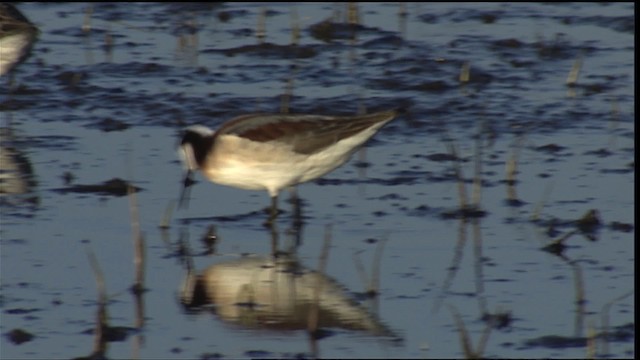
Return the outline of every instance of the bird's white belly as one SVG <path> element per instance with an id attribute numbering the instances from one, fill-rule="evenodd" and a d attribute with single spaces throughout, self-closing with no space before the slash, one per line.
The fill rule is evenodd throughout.
<path id="1" fill-rule="evenodd" d="M 331 171 L 345 162 L 347 158 L 342 161 L 338 159 L 317 157 L 316 158 L 304 156 L 307 160 L 293 161 L 282 161 L 264 162 L 248 160 L 244 161 L 229 160 L 221 163 L 214 169 L 208 169 L 205 174 L 209 180 L 221 184 L 251 190 L 273 190 L 277 191 L 285 187 L 312 180 L 322 176 Z"/>
<path id="2" fill-rule="evenodd" d="M 239 138 L 233 139 L 229 136 L 225 145 L 229 147 L 223 153 L 227 155 L 214 157 L 203 172 L 208 179 L 216 183 L 251 190 L 268 190 L 272 196 L 285 187 L 312 180 L 322 176 L 345 163 L 348 159 L 352 148 L 346 140 L 344 144 L 337 143 L 317 153 L 310 155 L 297 153 L 281 145 L 271 145 L 267 143 L 237 142 Z"/>

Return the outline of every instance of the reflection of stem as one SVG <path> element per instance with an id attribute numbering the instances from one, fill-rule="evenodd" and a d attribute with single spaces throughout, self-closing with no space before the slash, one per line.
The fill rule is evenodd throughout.
<path id="1" fill-rule="evenodd" d="M 607 145 L 611 150 L 609 151 L 613 151 L 616 144 L 616 140 L 617 138 L 615 132 L 618 126 L 619 121 L 619 117 L 620 111 L 618 102 L 616 98 L 611 99 L 611 119 L 609 123 L 609 130 L 611 135 Z"/>
<path id="2" fill-rule="evenodd" d="M 291 100 L 293 96 L 294 81 L 297 75 L 298 69 L 297 58 L 294 58 L 293 65 L 292 63 L 290 76 L 287 80 L 285 87 L 285 91 L 281 98 L 281 107 L 280 112 L 284 114 L 289 113 Z"/>
<path id="3" fill-rule="evenodd" d="M 379 289 L 380 275 L 380 267 L 383 250 L 385 245 L 388 240 L 388 234 L 385 235 L 379 242 L 374 255 L 373 266 L 373 270 L 371 284 L 369 288 L 369 291 L 377 294 Z"/>
<path id="4" fill-rule="evenodd" d="M 456 146 L 451 139 L 448 139 L 446 144 L 453 159 L 454 173 L 458 187 L 459 198 L 460 202 L 460 209 L 462 210 L 467 208 L 467 195 L 460 164 L 460 159 L 458 158 Z"/>
<path id="5" fill-rule="evenodd" d="M 144 325 L 144 316 L 145 312 L 144 303 L 144 292 L 134 293 L 135 309 L 135 322 L 134 326 L 140 330 Z M 144 343 L 145 339 L 142 331 L 138 331 L 134 336 L 133 343 L 132 355 L 132 359 L 139 359 L 140 349 Z"/>
<path id="6" fill-rule="evenodd" d="M 587 330 L 586 345 L 586 354 L 585 359 L 595 359 L 597 351 L 597 342 L 596 344 L 597 333 L 593 321 L 591 321 Z"/>
<path id="7" fill-rule="evenodd" d="M 375 314 L 378 314 L 379 310 L 379 297 L 378 297 L 380 286 L 380 266 L 384 247 L 388 239 L 388 235 L 385 235 L 382 240 L 378 243 L 374 256 L 373 262 L 372 277 L 371 282 L 368 289 L 368 293 L 372 298 L 372 309 Z"/>
<path id="8" fill-rule="evenodd" d="M 609 341 L 608 337 L 609 327 L 609 313 L 610 309 L 615 303 L 628 297 L 634 294 L 634 290 L 632 290 L 608 302 L 602 307 L 601 311 L 601 315 L 602 329 L 600 337 L 602 340 L 602 351 L 601 353 L 605 355 L 609 354 Z"/>
<path id="9" fill-rule="evenodd" d="M 138 207 L 134 188 L 129 183 L 128 192 L 130 203 L 131 223 L 133 236 L 134 248 L 135 281 L 132 289 L 132 293 L 134 297 L 135 305 L 135 321 L 134 326 L 138 331 L 133 340 L 132 358 L 138 360 L 141 346 L 144 342 L 144 338 L 141 330 L 144 325 L 144 298 L 145 252 L 145 241 L 140 229 Z"/>
<path id="10" fill-rule="evenodd" d="M 441 289 L 441 292 L 434 305 L 431 312 L 437 312 L 448 291 L 459 268 L 464 252 L 462 251 L 466 242 L 466 225 L 467 221 L 463 216 L 460 220 L 458 231 L 458 240 L 455 247 L 454 254 L 447 272 L 447 276 L 443 282 Z"/>
<path id="11" fill-rule="evenodd" d="M 359 256 L 360 253 L 362 253 L 362 250 L 353 253 L 352 258 L 356 267 L 357 271 L 360 276 L 362 284 L 369 284 L 369 279 L 367 275 L 363 264 Z"/>
<path id="12" fill-rule="evenodd" d="M 355 252 L 352 256 L 355 265 L 362 282 L 366 288 L 366 294 L 368 298 L 376 300 L 372 302 L 372 309 L 374 313 L 377 313 L 378 307 L 378 300 L 380 277 L 380 266 L 384 247 L 388 239 L 387 234 L 383 239 L 379 241 L 374 254 L 372 265 L 371 279 L 369 278 L 359 255 L 362 251 Z"/>
<path id="13" fill-rule="evenodd" d="M 462 345 L 464 354 L 466 359 L 472 358 L 473 351 L 468 333 L 464 324 L 460 316 L 455 307 L 449 305 L 449 309 L 453 316 L 459 333 L 460 341 Z"/>
<path id="14" fill-rule="evenodd" d="M 479 130 L 476 138 L 475 145 L 475 164 L 473 184 L 472 204 L 476 209 L 480 208 L 481 195 L 482 185 L 482 145 L 484 122 L 480 122 L 478 126 L 479 126 Z"/>
<path id="15" fill-rule="evenodd" d="M 145 245 L 144 238 L 140 230 L 137 200 L 134 189 L 129 183 L 128 190 L 130 203 L 131 223 L 133 236 L 134 254 L 135 276 L 134 284 L 132 290 L 134 294 L 144 291 L 144 279 L 145 257 Z"/>
<path id="16" fill-rule="evenodd" d="M 308 333 L 311 343 L 312 353 L 314 358 L 317 358 L 319 354 L 316 341 L 318 332 L 319 322 L 319 300 L 322 289 L 323 282 L 321 280 L 321 276 L 316 277 L 316 285 L 314 289 L 313 299 L 313 303 L 309 312 L 307 327 Z M 325 234 L 324 241 L 317 272 L 320 274 L 325 274 L 326 264 L 328 260 L 332 234 L 332 225 L 325 225 Z"/>
<path id="17" fill-rule="evenodd" d="M 491 333 L 492 328 L 490 324 L 487 324 L 484 329 L 481 337 L 478 342 L 478 345 L 475 354 L 474 358 L 481 358 L 489 339 L 489 337 Z"/>
<path id="18" fill-rule="evenodd" d="M 582 270 L 578 262 L 570 259 L 561 253 L 558 256 L 569 265 L 571 266 L 573 272 L 575 293 L 576 315 L 574 326 L 574 337 L 581 337 L 583 332 L 584 320 L 586 303 L 584 285 Z M 573 235 L 573 232 L 569 234 Z"/>
<path id="19" fill-rule="evenodd" d="M 476 350 L 473 349 L 470 338 L 463 321 L 454 306 L 449 305 L 449 309 L 453 316 L 459 333 L 460 339 L 466 359 L 477 359 L 481 358 L 489 338 L 491 331 L 491 327 L 488 323 L 484 329 L 481 337 L 478 343 Z"/>
<path id="20" fill-rule="evenodd" d="M 481 316 L 483 316 L 488 313 L 487 310 L 486 300 L 484 296 L 484 291 L 482 253 L 482 240 L 480 228 L 478 219 L 474 218 L 472 221 L 473 230 L 474 250 L 475 276 L 476 288 L 476 295 L 478 299 Z"/>
<path id="21" fill-rule="evenodd" d="M 516 139 L 514 139 L 514 148 L 506 164 L 505 174 L 507 189 L 507 200 L 511 203 L 515 203 L 518 199 L 515 186 L 516 182 L 516 176 L 520 152 L 522 145 L 523 140 L 524 142 L 524 137 L 520 135 L 516 135 Z"/>
<path id="22" fill-rule="evenodd" d="M 104 332 L 108 326 L 108 315 L 106 305 L 107 300 L 105 283 L 103 274 L 94 253 L 87 247 L 87 253 L 91 267 L 93 271 L 98 292 L 98 308 L 96 312 L 96 321 L 93 352 L 92 357 L 97 358 L 103 358 L 106 351 L 107 344 Z"/>
<path id="23" fill-rule="evenodd" d="M 367 147 L 362 147 L 358 152 L 358 165 L 356 169 L 359 179 L 361 180 L 358 185 L 358 195 L 364 198 L 365 194 L 365 180 L 367 176 Z"/>
<path id="24" fill-rule="evenodd" d="M 570 261 L 569 263 L 572 267 L 574 274 L 574 283 L 576 294 L 575 302 L 576 304 L 576 313 L 574 333 L 574 337 L 581 337 L 583 332 L 585 311 L 586 304 L 584 284 L 582 270 L 577 261 Z"/>
<path id="25" fill-rule="evenodd" d="M 315 332 L 318 328 L 318 313 L 319 297 L 322 290 L 322 283 L 319 276 L 314 290 L 314 305 L 309 318 L 309 329 Z M 318 272 L 320 274 L 325 274 L 326 264 L 328 259 L 331 240 L 331 225 L 326 225 L 325 230 L 325 234 L 322 252 L 319 259 Z"/>
<path id="26" fill-rule="evenodd" d="M 114 44 L 111 27 L 111 22 L 110 24 L 109 22 L 107 31 L 105 32 L 104 39 L 104 45 L 103 47 L 105 52 L 106 58 L 106 62 L 111 63 L 113 60 L 113 48 Z"/>
<path id="27" fill-rule="evenodd" d="M 539 202 L 535 207 L 532 213 L 531 219 L 532 221 L 536 221 L 539 219 L 542 209 L 551 193 L 553 186 L 553 182 L 549 182 L 545 187 L 545 189 L 542 197 Z"/>

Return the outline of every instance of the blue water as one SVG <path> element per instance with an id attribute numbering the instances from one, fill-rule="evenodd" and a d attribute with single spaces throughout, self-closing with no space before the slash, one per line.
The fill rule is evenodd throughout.
<path id="1" fill-rule="evenodd" d="M 343 23 L 348 9 L 342 4 L 300 4 L 226 3 L 216 5 L 138 4 L 22 3 L 17 6 L 42 31 L 30 57 L 16 69 L 11 86 L 7 77 L 0 78 L 0 117 L 12 136 L 2 139 L 3 153 L 17 152 L 30 163 L 37 184 L 25 194 L 1 194 L 1 334 L 20 328 L 36 336 L 30 341 L 16 346 L 5 336 L 0 340 L 1 358 L 72 358 L 91 354 L 98 292 L 86 251 L 94 252 L 106 279 L 110 325 L 134 327 L 136 311 L 129 289 L 134 277 L 130 206 L 127 197 L 59 192 L 66 172 L 74 176 L 73 184 L 97 184 L 116 177 L 130 180 L 144 191 L 137 193 L 140 226 L 147 243 L 143 328 L 119 342 L 109 342 L 105 355 L 111 358 L 297 357 L 457 358 L 465 356 L 452 308 L 459 313 L 475 348 L 485 329 L 482 313 L 510 313 L 513 320 L 504 328 L 492 330 L 483 357 L 635 357 L 634 332 L 608 342 L 598 338 L 592 351 L 584 341 L 577 346 L 530 343 L 547 335 L 576 340 L 604 331 L 603 309 L 609 304 L 609 332 L 634 322 L 634 84 L 634 5 L 629 3 L 583 4 L 404 4 L 408 16 L 399 17 L 400 4 L 358 3 L 361 28 L 354 39 L 336 36 L 329 42 L 313 37 L 310 27 L 332 16 Z M 166 233 L 158 228 L 166 209 L 178 198 L 182 168 L 174 151 L 179 128 L 196 122 L 215 127 L 238 114 L 259 111 L 278 112 L 289 80 L 293 83 L 291 112 L 350 114 L 402 106 L 409 111 L 381 130 L 363 154 L 324 178 L 298 187 L 306 219 L 296 257 L 304 267 L 317 270 L 327 223 L 332 225 L 330 252 L 325 274 L 343 286 L 345 297 L 354 297 L 380 322 L 403 338 L 400 343 L 362 331 L 336 329 L 313 348 L 304 330 L 280 331 L 242 327 L 209 310 L 187 315 L 177 300 L 186 272 L 175 253 L 180 235 L 187 233 L 196 271 L 238 260 L 244 254 L 269 255 L 272 235 L 261 225 L 267 214 L 255 213 L 269 205 L 268 195 L 211 184 L 199 176 L 187 210 L 174 210 Z M 428 156 L 448 153 L 444 137 L 454 139 L 464 178 L 474 178 L 475 136 L 484 125 L 481 208 L 488 214 L 478 219 L 477 231 L 459 219 L 445 219 L 445 214 L 458 208 L 460 200 L 452 162 L 431 160 Z M 563 258 L 540 250 L 550 242 L 547 225 L 555 220 L 556 239 L 576 229 L 572 222 L 595 208 L 602 222 L 592 241 L 580 233 L 568 238 Z M 387 238 L 381 258 L 378 308 L 360 296 L 368 287 L 356 264 L 359 258 L 369 279 L 378 242 Z M 521 207 L 506 205 L 505 164 L 515 151 L 519 154 L 515 188 Z M 267 11 L 264 41 L 284 47 L 271 53 L 246 48 L 260 42 L 254 33 L 262 10 Z M 283 195 L 277 228 L 282 246 L 286 246 L 291 213 Z M 292 57 L 291 29 L 297 21 L 301 30 L 299 44 L 315 51 L 313 57 Z M 200 237 L 215 224 L 219 241 L 214 255 L 204 255 Z M 578 57 L 584 59 L 576 87 L 564 85 L 569 71 Z M 106 132 L 97 124 L 108 118 L 130 125 L 127 130 Z M 458 78 L 463 63 L 470 62 L 471 82 L 461 87 Z M 578 314 L 576 279 L 582 279 L 585 315 Z M 93 6 L 90 34 L 81 32 L 86 7 Z M 360 156 L 370 163 L 363 173 L 355 164 Z M 554 153 L 538 149 L 551 143 L 563 147 Z M 183 25 L 196 23 L 198 31 L 191 38 Z M 631 225 L 630 232 L 617 229 L 612 222 Z M 465 186 L 470 200 L 473 192 L 470 179 Z M 106 33 L 114 42 L 105 49 Z"/>

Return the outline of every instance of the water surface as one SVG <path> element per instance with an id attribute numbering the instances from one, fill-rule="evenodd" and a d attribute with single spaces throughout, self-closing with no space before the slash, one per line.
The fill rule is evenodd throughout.
<path id="1" fill-rule="evenodd" d="M 30 57 L 9 76 L 0 79 L 3 173 L 15 175 L 21 185 L 1 197 L 1 333 L 6 335 L 19 328 L 35 337 L 19 345 L 4 335 L 0 349 L 3 358 L 73 358 L 92 354 L 98 295 L 87 251 L 93 251 L 103 272 L 108 296 L 109 325 L 121 329 L 125 338 L 106 343 L 106 357 L 162 358 L 331 357 L 457 358 L 465 356 L 460 334 L 464 328 L 475 351 L 488 326 L 491 332 L 481 354 L 486 357 L 634 357 L 634 138 L 634 5 L 630 3 L 574 4 L 470 4 L 380 3 L 356 4 L 359 25 L 349 25 L 347 4 L 286 4 L 20 3 L 19 8 L 41 31 Z M 294 262 L 299 272 L 278 272 L 288 284 L 318 268 L 327 226 L 331 224 L 329 256 L 320 277 L 337 286 L 334 294 L 381 332 L 328 324 L 322 337 L 313 343 L 304 329 L 260 327 L 260 303 L 243 296 L 252 290 L 250 280 L 238 295 L 238 316 L 225 317 L 222 305 L 204 304 L 189 310 L 179 300 L 188 273 L 179 249 L 186 242 L 193 256 L 193 274 L 244 263 L 246 258 L 270 258 L 273 234 L 262 226 L 268 194 L 213 185 L 199 177 L 187 209 L 174 210 L 167 230 L 158 229 L 167 208 L 177 199 L 182 173 L 174 148 L 182 126 L 198 123 L 213 127 L 248 111 L 349 114 L 403 107 L 408 111 L 386 127 L 349 163 L 320 180 L 299 186 L 304 219 Z M 134 279 L 130 202 L 126 196 L 71 191 L 76 185 L 96 185 L 117 177 L 143 189 L 136 194 L 140 228 L 146 240 L 146 270 L 143 315 L 129 291 Z M 480 212 L 460 213 L 461 196 L 456 167 L 461 171 L 468 204 L 474 200 L 473 178 L 481 174 Z M 284 195 L 276 231 L 281 249 L 289 249 L 292 213 Z M 381 242 L 378 297 L 366 297 Z M 214 224 L 218 241 L 213 252 L 199 240 Z M 564 252 L 553 254 L 541 248 L 567 235 Z M 575 222 L 593 209 L 599 222 L 591 226 Z M 577 61 L 582 65 L 576 82 L 567 87 L 567 76 Z M 510 161 L 518 164 L 514 178 L 506 179 Z M 460 82 L 460 73 L 468 65 L 469 81 Z"/>

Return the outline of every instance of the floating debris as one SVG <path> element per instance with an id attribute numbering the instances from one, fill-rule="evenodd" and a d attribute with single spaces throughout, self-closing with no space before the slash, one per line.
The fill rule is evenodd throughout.
<path id="1" fill-rule="evenodd" d="M 135 193 L 140 191 L 143 189 L 132 185 L 126 181 L 118 178 L 114 178 L 104 182 L 101 184 L 86 185 L 82 184 L 75 185 L 64 188 L 54 189 L 53 191 L 63 194 L 70 193 L 94 193 L 103 195 L 118 196 L 127 196 L 130 187 Z"/>
<path id="2" fill-rule="evenodd" d="M 11 343 L 18 345 L 30 341 L 34 338 L 34 335 L 24 330 L 17 328 L 16 328 L 5 334 Z"/>

